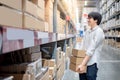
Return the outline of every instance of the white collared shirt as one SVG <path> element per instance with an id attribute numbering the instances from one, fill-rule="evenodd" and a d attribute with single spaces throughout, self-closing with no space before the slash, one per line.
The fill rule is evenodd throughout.
<path id="1" fill-rule="evenodd" d="M 81 49 L 87 50 L 86 51 L 86 55 L 91 56 L 91 57 L 88 63 L 87 64 L 87 65 L 91 65 L 95 63 L 98 63 L 98 58 L 99 54 L 101 51 L 103 41 L 105 37 L 103 30 L 98 26 L 94 27 L 91 31 L 90 29 L 86 31 L 85 35 L 81 44 L 80 50 Z"/>

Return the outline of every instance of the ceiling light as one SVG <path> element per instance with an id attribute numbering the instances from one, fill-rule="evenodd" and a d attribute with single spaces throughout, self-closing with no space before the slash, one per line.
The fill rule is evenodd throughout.
<path id="1" fill-rule="evenodd" d="M 86 6 L 88 3 L 88 1 L 85 1 L 84 5 Z"/>

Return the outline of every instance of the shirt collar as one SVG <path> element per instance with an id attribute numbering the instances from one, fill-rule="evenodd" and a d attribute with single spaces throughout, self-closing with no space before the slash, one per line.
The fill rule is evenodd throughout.
<path id="1" fill-rule="evenodd" d="M 90 31 L 94 31 L 94 30 L 98 29 L 99 26 L 97 26 L 92 29 L 90 29 Z"/>

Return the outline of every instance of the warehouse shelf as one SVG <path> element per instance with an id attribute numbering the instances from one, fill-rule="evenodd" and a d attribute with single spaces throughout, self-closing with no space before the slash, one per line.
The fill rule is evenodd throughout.
<path id="1" fill-rule="evenodd" d="M 0 32 L 2 36 L 3 39 L 2 40 L 3 44 L 2 42 L 2 53 L 5 53 L 13 51 L 18 50 L 25 48 L 26 48 L 39 45 L 45 44 L 58 41 L 59 40 L 63 40 L 67 38 L 71 38 L 75 36 L 76 35 L 68 34 L 67 36 L 64 34 L 62 34 L 50 32 L 35 31 L 24 29 L 12 28 L 3 26 L 2 28 L 1 26 L 2 30 L 1 32 Z"/>
<path id="2" fill-rule="evenodd" d="M 113 1 L 108 7 L 108 11 L 115 3 L 115 1 Z"/>
<path id="3" fill-rule="evenodd" d="M 120 25 L 115 25 L 117 26 L 107 27 L 103 30 L 108 30 L 106 31 L 111 30 L 117 29 L 116 30 L 120 28 Z"/>
<path id="4" fill-rule="evenodd" d="M 109 20 L 105 20 L 100 23 L 102 24 L 108 21 Z"/>
<path id="5" fill-rule="evenodd" d="M 105 10 L 102 14 L 102 15 L 107 13 L 108 10 Z"/>
<path id="6" fill-rule="evenodd" d="M 106 36 L 106 37 L 113 38 L 120 38 L 120 35 L 113 36 L 107 35 Z"/>
<path id="7" fill-rule="evenodd" d="M 64 13 L 65 16 L 68 16 L 69 14 L 64 8 L 61 2 L 61 1 L 58 0 L 58 9 L 63 13 Z M 74 26 L 72 26 L 75 31 L 77 29 L 74 27 L 75 23 L 73 21 L 71 17 L 70 19 L 70 23 Z"/>
<path id="8" fill-rule="evenodd" d="M 109 18 L 108 16 L 108 20 L 109 20 L 119 15 L 120 13 L 120 11 L 116 11 L 118 12 L 114 12 L 114 14 L 112 14 Z"/>
<path id="9" fill-rule="evenodd" d="M 100 6 L 100 9 L 102 9 L 102 8 L 107 2 L 107 0 Z M 101 1 L 102 0 L 100 0 L 100 1 Z"/>

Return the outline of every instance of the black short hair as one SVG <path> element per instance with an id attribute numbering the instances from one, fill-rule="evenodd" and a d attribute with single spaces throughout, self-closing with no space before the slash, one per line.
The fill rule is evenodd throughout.
<path id="1" fill-rule="evenodd" d="M 102 15 L 100 13 L 96 12 L 91 12 L 88 14 L 88 18 L 94 18 L 92 19 L 97 20 L 97 25 L 99 25 L 100 24 L 102 19 Z"/>

